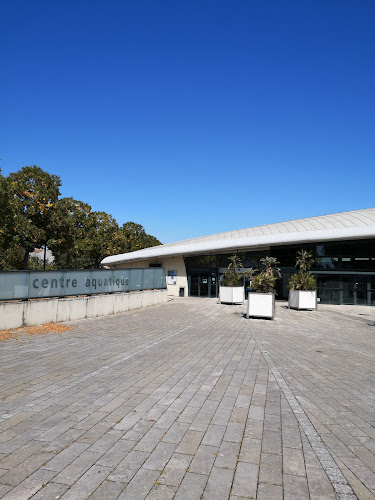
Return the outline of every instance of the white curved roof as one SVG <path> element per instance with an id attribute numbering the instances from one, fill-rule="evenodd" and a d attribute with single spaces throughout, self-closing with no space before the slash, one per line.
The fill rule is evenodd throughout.
<path id="1" fill-rule="evenodd" d="M 375 208 L 360 210 L 307 218 L 259 226 L 200 237 L 148 248 L 128 253 L 106 257 L 101 264 L 109 266 L 131 261 L 137 261 L 161 257 L 210 253 L 238 250 L 253 249 L 260 247 L 309 242 L 341 240 L 367 238 L 375 238 Z"/>

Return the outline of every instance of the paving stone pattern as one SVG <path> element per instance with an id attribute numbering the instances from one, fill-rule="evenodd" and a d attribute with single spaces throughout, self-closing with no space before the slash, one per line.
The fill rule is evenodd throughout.
<path id="1" fill-rule="evenodd" d="M 245 320 L 241 306 L 219 305 L 216 299 L 184 298 L 148 309 L 70 323 L 73 329 L 63 334 L 27 335 L 0 343 L 1 401 L 0 424 L 0 498 L 11 500 L 149 499 L 189 499 L 328 500 L 352 498 L 375 499 L 375 323 L 372 309 L 353 309 L 321 306 L 318 311 L 293 311 L 278 303 L 276 320 Z M 307 419 L 330 457 L 332 469 L 346 477 L 347 488 L 335 491 L 325 469 L 327 465 L 311 443 L 311 435 L 301 423 L 301 415 Z M 280 378 L 291 392 L 286 399 Z M 298 404 L 293 406 L 290 394 Z"/>

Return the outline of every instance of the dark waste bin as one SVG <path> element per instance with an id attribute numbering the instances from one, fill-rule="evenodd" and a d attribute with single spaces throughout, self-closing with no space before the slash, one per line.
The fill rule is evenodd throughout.
<path id="1" fill-rule="evenodd" d="M 179 290 L 179 297 L 184 297 L 185 293 L 185 289 L 184 287 L 180 287 Z"/>

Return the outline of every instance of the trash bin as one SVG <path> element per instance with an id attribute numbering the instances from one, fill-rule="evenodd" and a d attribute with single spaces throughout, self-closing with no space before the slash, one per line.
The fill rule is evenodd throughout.
<path id="1" fill-rule="evenodd" d="M 185 289 L 184 287 L 180 287 L 179 290 L 179 297 L 184 297 L 185 295 Z"/>

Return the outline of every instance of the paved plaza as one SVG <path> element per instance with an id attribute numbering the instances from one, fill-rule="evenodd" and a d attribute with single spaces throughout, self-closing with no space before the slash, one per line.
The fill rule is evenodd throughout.
<path id="1" fill-rule="evenodd" d="M 278 303 L 276 320 L 245 320 L 243 306 L 219 305 L 216 299 L 177 298 L 167 304 L 107 317 L 72 322 L 70 332 L 24 335 L 0 343 L 1 368 L 0 457 L 0 498 L 7 500 L 46 500 L 177 499 L 339 500 L 375 499 L 375 309 L 338 306 L 320 306 L 318 311 L 289 311 L 284 302 Z"/>

